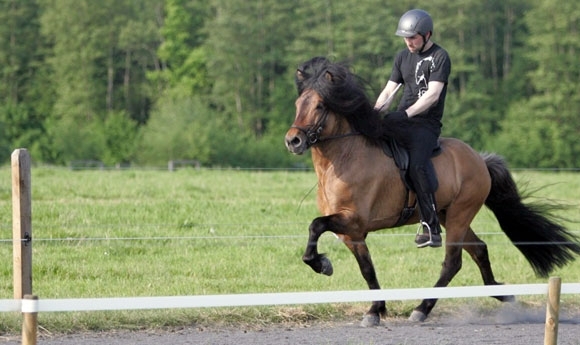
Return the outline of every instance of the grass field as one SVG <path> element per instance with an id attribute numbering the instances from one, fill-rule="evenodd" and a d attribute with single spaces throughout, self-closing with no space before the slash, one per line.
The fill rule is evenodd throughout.
<path id="1" fill-rule="evenodd" d="M 148 170 L 74 171 L 62 168 L 33 168 L 32 182 L 33 214 L 33 291 L 40 298 L 69 298 L 155 296 L 366 289 L 366 285 L 350 252 L 330 234 L 323 235 L 319 248 L 333 261 L 335 272 L 332 277 L 317 275 L 301 261 L 310 221 L 318 215 L 315 204 L 316 179 L 313 172 L 184 169 L 173 172 Z M 41 327 L 53 333 L 89 329 L 136 328 L 214 322 L 280 322 L 290 320 L 330 319 L 361 316 L 368 304 L 352 304 L 254 308 L 104 312 L 46 313 L 39 316 Z M 416 226 L 412 226 L 370 234 L 368 242 L 382 288 L 430 287 L 436 281 L 444 252 L 440 249 L 415 249 L 413 241 Z M 491 262 L 497 279 L 507 283 L 539 283 L 547 280 L 536 278 L 528 264 L 499 228 L 492 214 L 484 209 L 474 221 L 474 228 L 488 244 Z M 580 201 L 580 175 L 576 173 L 556 173 L 520 171 L 514 174 L 517 180 L 528 181 L 530 190 L 546 185 L 536 195 L 575 206 L 563 215 L 577 220 Z M 0 171 L 0 258 L 5 264 L 0 267 L 0 299 L 12 298 L 12 233 L 11 170 L 3 167 Z M 450 286 L 482 285 L 479 272 L 469 257 L 464 255 L 464 266 Z M 20 314 L 0 313 L 0 332 L 19 332 Z M 580 261 L 554 272 L 565 282 L 580 282 Z M 387 303 L 390 315 L 406 315 L 419 301 Z M 468 302 L 459 300 L 441 300 L 433 312 L 443 312 L 446 307 Z M 480 308 L 498 306 L 494 299 L 476 299 Z M 543 303 L 541 297 L 523 297 L 519 299 L 531 303 Z M 568 223 L 569 228 L 580 234 L 578 223 Z M 570 304 L 580 303 L 569 297 Z"/>

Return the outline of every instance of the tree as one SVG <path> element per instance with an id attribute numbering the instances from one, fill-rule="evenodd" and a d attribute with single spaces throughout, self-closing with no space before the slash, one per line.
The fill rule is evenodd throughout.
<path id="1" fill-rule="evenodd" d="M 79 159 L 111 157 L 107 150 L 108 133 L 93 133 L 92 140 L 102 140 L 81 151 L 82 145 L 71 148 L 65 146 L 73 142 L 79 132 L 104 130 L 108 128 L 108 116 L 116 117 L 121 113 L 128 114 L 128 120 L 146 123 L 153 93 L 147 85 L 146 73 L 159 65 L 155 52 L 159 43 L 157 26 L 160 9 L 159 0 L 105 0 L 96 2 L 89 0 L 70 1 L 66 0 L 40 0 L 42 5 L 42 32 L 52 48 L 52 54 L 47 60 L 51 68 L 53 81 L 56 91 L 51 117 L 47 125 L 54 126 L 46 131 L 55 138 L 47 142 L 55 145 L 46 159 L 55 159 L 62 164 L 67 159 Z M 73 132 L 61 126 L 62 122 L 72 127 Z M 127 141 L 134 137 L 133 133 L 126 133 Z M 61 136 L 71 135 L 70 141 Z M 119 124 L 124 122 L 112 121 Z"/>
<path id="2" fill-rule="evenodd" d="M 350 64 L 357 75 L 367 82 L 372 89 L 370 96 L 375 97 L 383 88 L 391 71 L 393 58 L 398 51 L 403 48 L 401 39 L 394 35 L 400 14 L 391 6 L 385 6 L 384 2 L 376 0 L 361 1 L 339 1 L 327 0 L 322 2 L 300 1 L 295 11 L 295 19 L 291 23 L 293 30 L 302 34 L 296 36 L 289 48 L 287 60 L 289 65 L 294 68 L 304 61 L 316 56 L 325 56 L 337 62 L 344 62 Z"/>
<path id="3" fill-rule="evenodd" d="M 42 105 L 50 98 L 51 86 L 42 83 L 42 61 L 45 46 L 39 36 L 40 28 L 38 14 L 38 6 L 34 0 L 11 0 L 0 3 L 0 64 L 2 68 L 0 72 L 0 98 L 1 102 L 0 111 L 0 162 L 7 161 L 12 150 L 18 147 L 38 147 L 38 138 L 41 138 L 44 132 L 43 122 L 47 114 L 43 112 L 47 107 Z M 36 94 L 41 90 L 46 97 Z"/>
<path id="4" fill-rule="evenodd" d="M 214 115 L 199 98 L 185 97 L 178 93 L 172 95 L 168 94 L 159 101 L 147 125 L 143 130 L 136 157 L 138 161 L 150 164 L 166 164 L 168 160 L 196 160 L 203 164 L 210 163 L 212 145 L 210 141 L 212 132 L 217 130 L 213 127 L 219 125 L 214 119 Z M 221 143 L 213 143 L 219 147 Z"/>
<path id="5" fill-rule="evenodd" d="M 580 107 L 580 96 L 575 88 L 580 76 L 580 67 L 577 62 L 577 55 L 580 50 L 580 34 L 579 29 L 580 5 L 576 3 L 562 3 L 551 0 L 537 2 L 527 14 L 525 18 L 529 31 L 525 58 L 529 60 L 534 68 L 529 69 L 527 74 L 520 75 L 532 86 L 532 92 L 529 98 L 516 103 L 510 109 L 508 116 L 502 124 L 503 130 L 500 139 L 507 156 L 522 165 L 537 167 L 578 167 L 580 163 L 580 145 L 577 139 L 580 132 L 580 122 L 577 111 Z M 516 130 L 519 135 L 517 140 L 510 140 Z"/>
<path id="6" fill-rule="evenodd" d="M 270 116 L 275 97 L 281 78 L 286 78 L 287 67 L 283 58 L 285 54 L 287 45 L 291 42 L 293 34 L 284 24 L 290 22 L 293 11 L 294 3 L 269 0 L 250 2 L 239 0 L 215 0 L 211 2 L 216 17 L 208 23 L 209 33 L 207 47 L 213 58 L 209 62 L 211 77 L 215 81 L 212 92 L 213 100 L 220 111 L 241 129 L 250 130 L 257 138 L 264 134 L 270 121 L 277 121 Z M 282 82 L 284 86 L 289 84 Z"/>
<path id="7" fill-rule="evenodd" d="M 162 61 L 157 52 L 162 40 L 160 31 L 163 26 L 163 2 L 159 0 L 128 1 L 128 19 L 120 27 L 117 47 L 115 47 L 116 55 L 115 69 L 113 83 L 118 84 L 116 88 L 117 92 L 115 97 L 121 101 L 115 106 L 115 110 L 122 110 L 128 114 L 129 118 L 142 125 L 147 122 L 152 105 L 159 96 L 159 89 L 155 83 L 151 83 L 149 76 L 162 70 Z"/>
<path id="8" fill-rule="evenodd" d="M 34 75 L 34 72 L 37 67 L 35 63 L 38 58 L 39 51 L 38 50 L 42 45 L 38 38 L 39 26 L 37 14 L 38 8 L 35 0 L 7 0 L 0 3 L 0 62 L 2 66 L 1 72 L 2 83 L 0 83 L 0 93 L 3 98 L 3 102 L 10 102 L 16 104 L 22 101 L 25 97 L 27 89 L 31 87 L 30 82 Z"/>
<path id="9" fill-rule="evenodd" d="M 367 83 L 371 103 L 390 75 L 394 55 L 405 46 L 394 33 L 399 17 L 417 3 L 407 0 L 386 5 L 382 0 L 326 0 L 322 1 L 230 0 L 6 0 L 0 3 L 0 79 L 0 161 L 6 162 L 14 146 L 29 147 L 35 161 L 62 164 L 74 159 L 97 159 L 112 164 L 134 159 L 143 164 L 166 161 L 160 154 L 200 159 L 206 164 L 249 166 L 253 164 L 289 166 L 293 160 L 285 160 L 281 138 L 293 118 L 295 94 L 293 75 L 297 65 L 315 56 L 325 56 L 337 62 L 347 62 Z M 442 134 L 461 138 L 479 150 L 497 149 L 521 166 L 579 166 L 580 152 L 577 138 L 580 128 L 576 114 L 580 101 L 575 85 L 580 73 L 576 56 L 580 46 L 578 31 L 579 5 L 551 0 L 517 0 L 478 2 L 474 0 L 445 1 L 435 0 L 421 6 L 433 16 L 435 24 L 433 40 L 447 49 L 453 62 Z M 165 130 L 171 132 L 172 142 L 163 143 Z"/>
<path id="10" fill-rule="evenodd" d="M 163 63 L 162 68 L 149 75 L 151 79 L 160 83 L 168 88 L 180 89 L 184 95 L 207 94 L 211 85 L 207 67 L 208 54 L 203 46 L 208 35 L 203 29 L 210 15 L 209 5 L 205 2 L 186 0 L 166 0 L 164 21 L 160 32 L 162 36 L 162 43 L 159 47 L 157 54 Z"/>

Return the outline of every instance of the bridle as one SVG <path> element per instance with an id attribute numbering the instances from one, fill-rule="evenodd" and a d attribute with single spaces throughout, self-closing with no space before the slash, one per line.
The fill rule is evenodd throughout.
<path id="1" fill-rule="evenodd" d="M 305 127 L 301 127 L 296 125 L 292 125 L 291 128 L 296 128 L 304 134 L 307 139 L 307 148 L 309 148 L 315 144 L 334 139 L 336 139 L 350 136 L 361 135 L 360 133 L 355 131 L 343 134 L 322 137 L 321 134 L 324 128 L 325 123 L 328 117 L 329 111 L 327 107 L 325 107 L 322 115 L 315 124 Z"/>

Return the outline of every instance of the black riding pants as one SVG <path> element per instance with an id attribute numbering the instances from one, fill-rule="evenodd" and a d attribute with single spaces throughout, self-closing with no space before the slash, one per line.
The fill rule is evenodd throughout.
<path id="1" fill-rule="evenodd" d="M 404 145 L 407 149 L 409 154 L 409 175 L 414 188 L 417 193 L 433 193 L 437 190 L 438 184 L 434 168 L 431 161 L 431 157 L 434 150 L 438 146 L 439 130 L 431 126 L 410 120 L 415 122 L 406 135 Z"/>

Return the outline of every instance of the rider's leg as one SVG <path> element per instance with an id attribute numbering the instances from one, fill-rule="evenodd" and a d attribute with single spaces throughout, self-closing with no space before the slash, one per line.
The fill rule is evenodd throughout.
<path id="1" fill-rule="evenodd" d="M 427 247 L 425 246 L 438 247 L 442 246 L 441 231 L 437 214 L 435 195 L 438 186 L 434 168 L 431 162 L 431 156 L 433 149 L 436 145 L 438 138 L 431 131 L 418 131 L 422 133 L 415 133 L 413 141 L 409 148 L 410 163 L 409 174 L 416 193 L 423 229 L 423 233 L 418 233 L 415 240 L 418 248 Z"/>
<path id="2" fill-rule="evenodd" d="M 441 229 L 437 215 L 435 199 L 434 198 L 434 194 L 430 193 L 425 193 L 420 196 L 418 195 L 419 210 L 421 217 L 421 223 L 423 231 L 417 233 L 415 240 L 418 248 L 422 248 L 427 246 L 434 247 L 440 247 L 442 244 Z"/>

